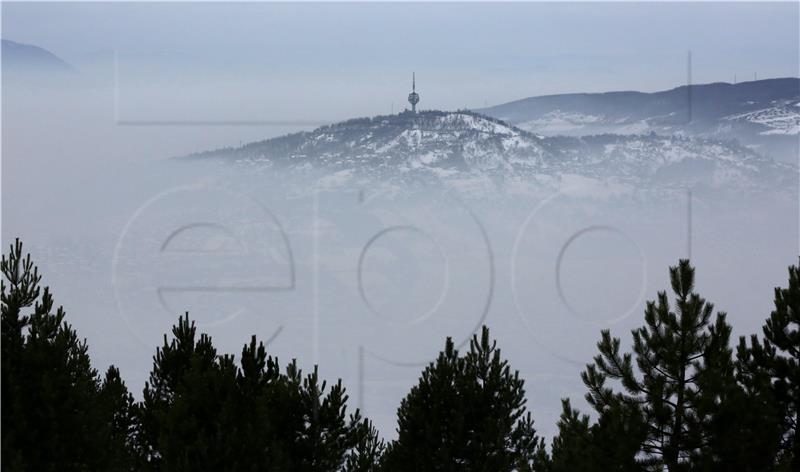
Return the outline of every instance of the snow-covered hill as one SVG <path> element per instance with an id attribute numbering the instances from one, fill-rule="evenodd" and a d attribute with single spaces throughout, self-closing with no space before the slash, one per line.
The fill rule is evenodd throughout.
<path id="1" fill-rule="evenodd" d="M 200 154 L 196 156 L 213 156 L 294 166 L 365 167 L 372 171 L 388 170 L 392 172 L 403 172 L 424 168 L 490 170 L 509 167 L 513 163 L 524 166 L 534 165 L 540 161 L 545 152 L 538 137 L 500 121 L 469 112 L 446 112 L 430 111 L 417 114 L 403 113 L 396 115 L 355 119 L 319 128 L 314 130 L 249 144 L 237 149 L 228 149 Z"/>
<path id="2" fill-rule="evenodd" d="M 730 121 L 750 123 L 760 125 L 765 128 L 758 134 L 765 135 L 786 135 L 795 136 L 800 135 L 800 100 L 796 101 L 790 101 L 774 106 L 745 113 L 737 114 L 724 117 L 723 119 Z"/>
<path id="3" fill-rule="evenodd" d="M 743 146 L 719 140 L 656 135 L 604 135 L 585 137 L 542 137 L 499 120 L 468 111 L 447 112 L 428 111 L 351 120 L 243 146 L 195 154 L 191 158 L 216 158 L 254 169 L 300 173 L 317 172 L 331 185 L 341 185 L 356 179 L 371 179 L 398 185 L 413 185 L 439 183 L 464 189 L 487 188 L 559 188 L 607 194 L 642 190 L 675 189 L 687 186 L 712 189 L 754 189 L 779 187 L 791 182 L 797 173 L 793 167 L 776 163 Z"/>
<path id="4" fill-rule="evenodd" d="M 529 131 L 546 136 L 566 135 L 571 136 L 584 136 L 608 133 L 628 135 L 654 132 L 667 136 L 679 134 L 690 136 L 737 141 L 761 153 L 785 162 L 796 163 L 800 147 L 800 78 L 780 78 L 737 83 L 718 83 L 691 85 L 653 93 L 630 92 L 578 93 L 531 97 L 479 110 L 480 112 L 506 121 Z"/>

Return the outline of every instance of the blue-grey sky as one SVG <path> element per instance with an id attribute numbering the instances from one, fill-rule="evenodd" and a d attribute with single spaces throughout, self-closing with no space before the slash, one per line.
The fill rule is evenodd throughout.
<path id="1" fill-rule="evenodd" d="M 123 102 L 139 103 L 144 89 L 159 90 L 166 96 L 186 95 L 178 107 L 211 109 L 209 101 L 234 102 L 246 110 L 248 95 L 282 113 L 305 117 L 340 118 L 358 114 L 386 113 L 404 106 L 412 69 L 417 72 L 422 108 L 479 107 L 534 95 L 568 92 L 630 90 L 655 91 L 686 83 L 686 51 L 694 53 L 694 82 L 751 80 L 756 72 L 760 78 L 798 75 L 800 9 L 797 3 L 465 3 L 229 4 L 207 3 L 3 3 L 2 38 L 42 46 L 84 70 L 108 70 L 113 51 L 119 55 Z"/>

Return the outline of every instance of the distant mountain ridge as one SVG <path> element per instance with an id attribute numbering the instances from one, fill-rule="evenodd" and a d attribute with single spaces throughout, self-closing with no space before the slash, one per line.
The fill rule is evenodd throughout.
<path id="1" fill-rule="evenodd" d="M 798 143 L 800 136 L 800 78 L 777 78 L 731 84 L 725 82 L 677 87 L 673 89 L 654 93 L 633 92 L 579 93 L 531 97 L 478 110 L 479 112 L 505 121 L 542 136 L 584 136 L 609 133 L 629 135 L 653 132 L 665 135 L 680 135 L 735 140 L 762 153 L 786 162 L 796 162 L 799 150 Z"/>
<path id="2" fill-rule="evenodd" d="M 10 40 L 2 39 L 2 65 L 4 72 L 51 72 L 70 73 L 75 72 L 75 68 L 54 54 L 40 47 L 32 45 L 19 43 Z"/>
<path id="3" fill-rule="evenodd" d="M 791 100 L 800 99 L 800 78 L 777 78 L 731 84 L 723 82 L 680 86 L 666 91 L 654 92 L 621 91 L 597 93 L 571 93 L 530 97 L 478 110 L 490 116 L 503 115 L 502 119 L 517 123 L 539 116 L 555 107 L 562 107 L 564 112 L 593 111 L 602 111 L 612 118 L 636 119 L 655 116 L 672 117 L 668 120 L 679 125 L 690 119 L 689 106 L 691 101 L 691 119 L 719 118 L 737 112 L 750 111 L 762 104 L 778 100 Z"/>
<path id="4" fill-rule="evenodd" d="M 321 127 L 309 132 L 302 132 L 253 143 L 234 149 L 227 149 L 197 154 L 193 157 L 219 157 L 267 161 L 280 165 L 312 164 L 316 166 L 365 165 L 378 170 L 407 171 L 430 165 L 445 169 L 493 169 L 507 162 L 530 163 L 546 154 L 539 138 L 530 133 L 495 119 L 467 111 L 452 112 L 426 111 L 415 114 L 408 112 L 392 115 L 353 119 Z"/>
<path id="5" fill-rule="evenodd" d="M 362 179 L 367 179 L 405 186 L 434 183 L 460 188 L 558 188 L 580 184 L 607 193 L 660 189 L 676 189 L 688 186 L 737 189 L 779 187 L 791 182 L 792 168 L 778 163 L 736 143 L 710 139 L 679 136 L 639 135 L 604 135 L 585 137 L 542 137 L 499 120 L 469 111 L 424 111 L 416 114 L 408 112 L 393 115 L 355 119 L 242 146 L 194 154 L 188 157 L 196 159 L 215 159 L 261 170 L 299 172 L 321 172 L 327 182 L 339 185 Z"/>

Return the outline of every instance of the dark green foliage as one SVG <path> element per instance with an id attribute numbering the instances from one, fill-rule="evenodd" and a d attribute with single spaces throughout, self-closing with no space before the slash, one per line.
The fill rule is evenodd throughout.
<path id="1" fill-rule="evenodd" d="M 282 435 L 290 435 L 290 440 L 283 443 L 293 461 L 289 470 L 308 471 L 321 471 L 338 470 L 344 461 L 345 455 L 358 442 L 360 416 L 358 411 L 348 419 L 346 415 L 346 403 L 348 399 L 340 380 L 325 393 L 326 382 L 319 383 L 317 368 L 303 379 L 300 371 L 293 360 L 286 370 L 289 392 L 286 403 L 282 406 L 289 415 L 290 428 L 278 432 Z"/>
<path id="2" fill-rule="evenodd" d="M 238 366 L 231 355 L 219 355 L 207 334 L 198 335 L 188 315 L 181 318 L 156 353 L 141 404 L 134 401 L 115 366 L 108 369 L 102 379 L 91 365 L 86 344 L 64 320 L 64 310 L 54 308 L 49 288 L 39 288 L 41 278 L 18 240 L 2 260 L 2 468 L 11 471 L 298 471 L 302 472 L 453 471 L 641 472 L 648 471 L 734 471 L 751 472 L 800 470 L 800 438 L 797 434 L 800 385 L 800 268 L 789 267 L 789 287 L 775 289 L 775 307 L 765 325 L 763 339 L 740 340 L 735 359 L 729 345 L 731 329 L 720 312 L 712 321 L 713 307 L 693 291 L 695 270 L 684 260 L 669 270 L 676 301 L 671 306 L 664 291 L 645 309 L 645 326 L 633 331 L 633 352 L 621 354 L 620 341 L 603 330 L 598 354 L 582 374 L 597 419 L 593 422 L 565 401 L 549 456 L 527 410 L 523 380 L 512 371 L 485 327 L 462 357 L 450 338 L 434 363 L 430 364 L 398 408 L 398 439 L 386 445 L 370 421 L 347 411 L 348 396 L 340 380 L 330 386 L 319 378 L 317 367 L 304 376 L 294 360 L 283 369 L 254 336 L 243 348 Z"/>
<path id="3" fill-rule="evenodd" d="M 263 344 L 256 344 L 255 336 L 243 349 L 240 369 L 236 367 L 232 356 L 219 356 L 207 335 L 197 336 L 194 324 L 186 315 L 173 329 L 173 339 L 157 350 L 149 383 L 145 386 L 142 408 L 142 443 L 151 469 L 172 471 L 221 470 L 332 471 L 340 469 L 351 451 L 366 442 L 363 423 L 358 412 L 348 416 L 346 411 L 347 395 L 340 381 L 328 388 L 326 382 L 319 380 L 317 369 L 304 377 L 294 361 L 281 374 L 277 360 L 267 356 Z"/>
<path id="4" fill-rule="evenodd" d="M 476 335 L 471 341 L 469 352 L 461 358 L 450 339 L 436 361 L 426 368 L 419 382 L 404 399 L 398 411 L 398 439 L 391 444 L 386 453 L 386 469 L 392 471 L 410 470 L 467 471 L 488 471 L 535 470 L 542 456 L 542 441 L 536 437 L 530 413 L 526 414 L 524 384 L 517 371 L 512 373 L 506 360 L 502 360 L 495 342 L 490 342 L 488 329 L 484 326 L 480 340 Z"/>
<path id="5" fill-rule="evenodd" d="M 601 414 L 597 422 L 590 426 L 589 417 L 572 408 L 569 400 L 562 400 L 563 410 L 558 424 L 559 434 L 553 439 L 550 472 L 569 472 L 574 471 L 593 472 L 628 471 L 633 472 L 645 470 L 636 457 L 645 438 L 647 429 L 639 409 L 625 403 L 613 403 Z"/>
<path id="6" fill-rule="evenodd" d="M 789 271 L 789 282 L 787 288 L 775 287 L 774 298 L 774 308 L 763 329 L 764 338 L 761 342 L 757 336 L 753 334 L 749 348 L 744 338 L 740 340 L 738 359 L 750 389 L 763 405 L 765 418 L 768 422 L 777 418 L 781 432 L 781 440 L 777 460 L 780 466 L 794 470 L 800 470 L 800 437 L 797 432 L 800 421 L 800 266 L 790 266 Z"/>
<path id="7" fill-rule="evenodd" d="M 240 451 L 236 432 L 238 420 L 237 414 L 238 402 L 236 385 L 237 371 L 230 356 L 218 356 L 208 336 L 202 335 L 197 340 L 194 324 L 189 322 L 187 314 L 173 329 L 174 339 L 168 342 L 165 335 L 163 346 L 157 350 L 149 382 L 145 385 L 141 416 L 142 426 L 142 446 L 154 470 L 238 470 Z"/>
<path id="8" fill-rule="evenodd" d="M 137 440 L 138 430 L 138 406 L 129 392 L 116 367 L 110 366 L 101 385 L 98 407 L 102 409 L 104 416 L 112 420 L 108 432 L 108 438 L 113 450 L 118 451 L 111 459 L 109 470 L 140 470 L 144 465 L 142 452 L 138 448 Z"/>
<path id="9" fill-rule="evenodd" d="M 600 353 L 581 375 L 589 390 L 587 400 L 600 414 L 620 404 L 639 406 L 647 428 L 645 439 L 641 444 L 642 463 L 657 470 L 665 464 L 670 471 L 686 470 L 709 454 L 708 424 L 725 393 L 734 381 L 729 343 L 730 329 L 723 313 L 719 313 L 712 325 L 713 306 L 694 292 L 694 270 L 687 260 L 681 260 L 678 266 L 670 268 L 671 285 L 676 297 L 674 312 L 668 301 L 666 292 L 659 292 L 657 301 L 648 302 L 645 312 L 646 325 L 633 331 L 633 354 L 620 354 L 620 339 L 612 338 L 606 329 L 598 346 Z M 606 385 L 607 380 L 619 381 L 623 391 L 615 391 Z"/>
<path id="10" fill-rule="evenodd" d="M 48 288 L 40 289 L 39 285 L 41 278 L 28 255 L 23 258 L 21 243 L 17 240 L 8 256 L 2 258 L 2 349 L 2 457 L 4 470 L 58 471 L 73 470 L 124 470 L 128 467 L 126 444 L 114 431 L 117 423 L 113 409 L 108 407 L 98 374 L 91 366 L 86 344 L 64 320 L 65 314 L 62 308 L 53 311 L 53 299 Z M 115 394 L 122 396 L 124 386 L 117 385 Z M 32 311 L 23 313 L 30 306 Z"/>
<path id="11" fill-rule="evenodd" d="M 605 471 L 632 472 L 645 470 L 637 459 L 641 444 L 646 440 L 648 428 L 639 406 L 621 402 L 611 404 L 599 416 L 597 423 L 592 426 L 593 449 L 595 457 L 596 470 Z"/>
<path id="12" fill-rule="evenodd" d="M 550 472 L 569 472 L 579 470 L 588 472 L 596 470 L 594 445 L 589 422 L 589 417 L 581 414 L 571 407 L 569 399 L 563 399 L 561 416 L 557 424 L 559 432 L 552 442 Z"/>
<path id="13" fill-rule="evenodd" d="M 380 438 L 379 433 L 369 420 L 364 419 L 359 426 L 357 441 L 354 447 L 347 456 L 342 472 L 376 472 L 381 470 L 380 464 L 385 448 L 385 442 Z"/>
<path id="14" fill-rule="evenodd" d="M 692 457 L 693 470 L 704 471 L 765 471 L 773 469 L 780 437 L 779 417 L 774 397 L 769 390 L 769 384 L 761 371 L 753 371 L 743 360 L 740 345 L 738 359 L 734 361 L 730 349 L 712 345 L 705 356 L 702 370 L 697 375 L 697 414 L 703 419 L 701 436 L 704 446 Z M 730 329 L 726 327 L 725 336 L 719 336 L 727 345 Z M 717 326 L 709 328 L 714 332 Z"/>
<path id="15" fill-rule="evenodd" d="M 775 460 L 780 439 L 780 425 L 776 405 L 768 390 L 764 389 L 751 390 L 740 385 L 733 384 L 721 395 L 720 400 L 706 427 L 707 444 L 706 453 L 695 460 L 695 470 L 710 471 L 724 470 L 729 471 L 763 471 L 774 470 Z"/>

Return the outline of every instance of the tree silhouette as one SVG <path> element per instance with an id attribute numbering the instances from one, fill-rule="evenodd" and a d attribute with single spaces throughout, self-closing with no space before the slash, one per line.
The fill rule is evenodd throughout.
<path id="1" fill-rule="evenodd" d="M 638 408 L 621 402 L 611 405 L 601 413 L 597 423 L 590 425 L 589 416 L 581 414 L 571 406 L 569 400 L 562 400 L 562 413 L 558 423 L 558 435 L 553 439 L 550 468 L 549 472 L 565 472 L 576 471 L 591 472 L 626 471 L 634 472 L 644 470 L 644 466 L 637 461 L 637 456 L 646 434 L 646 426 Z"/>
<path id="2" fill-rule="evenodd" d="M 791 465 L 791 470 L 800 470 L 800 436 L 798 436 L 798 425 L 800 418 L 800 266 L 790 266 L 789 271 L 789 280 L 787 288 L 776 287 L 774 293 L 774 309 L 763 328 L 764 339 L 762 343 L 756 335 L 751 336 L 751 344 L 749 348 L 744 338 L 739 341 L 738 358 L 751 389 L 760 395 L 763 403 L 768 403 L 772 398 L 776 402 L 782 433 L 781 449 L 778 459 L 779 463 Z"/>
<path id="3" fill-rule="evenodd" d="M 530 413 L 526 413 L 524 383 L 517 372 L 512 373 L 506 360 L 502 360 L 495 341 L 490 342 L 488 328 L 484 327 L 480 339 L 475 335 L 471 341 L 469 351 L 462 358 L 454 347 L 452 339 L 448 338 L 444 350 L 423 372 L 419 382 L 403 400 L 398 411 L 398 439 L 391 443 L 386 453 L 386 466 L 388 470 L 486 471 L 533 470 L 540 463 L 543 450 L 542 441 L 536 435 Z"/>
<path id="4" fill-rule="evenodd" d="M 163 344 L 156 353 L 150 379 L 145 385 L 141 416 L 142 428 L 142 448 L 146 453 L 150 467 L 155 470 L 239 470 L 241 457 L 237 435 L 237 408 L 236 369 L 230 356 L 218 356 L 209 336 L 202 335 L 197 340 L 194 322 L 190 323 L 187 313 L 173 328 L 173 339 L 169 342 L 165 334 Z"/>
<path id="5" fill-rule="evenodd" d="M 671 472 L 688 469 L 698 456 L 708 452 L 708 423 L 726 388 L 734 381 L 732 370 L 720 371 L 719 367 L 731 363 L 731 353 L 728 345 L 731 327 L 725 322 L 725 313 L 718 313 L 712 325 L 713 306 L 694 292 L 694 270 L 687 260 L 681 260 L 677 266 L 670 268 L 671 285 L 676 297 L 674 309 L 669 304 L 666 292 L 659 292 L 657 301 L 648 301 L 645 312 L 646 325 L 633 331 L 633 353 L 620 354 L 620 339 L 611 337 L 609 330 L 603 330 L 598 347 L 600 353 L 581 375 L 588 389 L 587 400 L 600 414 L 621 404 L 640 407 L 647 429 L 641 448 L 643 464 L 658 468 L 665 464 Z M 623 390 L 618 392 L 605 384 L 609 380 L 619 381 Z"/>
<path id="6" fill-rule="evenodd" d="M 359 426 L 357 441 L 354 448 L 347 455 L 343 469 L 343 472 L 377 472 L 381 470 L 381 463 L 385 449 L 385 442 L 380 438 L 379 433 L 372 423 L 365 418 Z"/>
<path id="7" fill-rule="evenodd" d="M 102 409 L 104 417 L 110 418 L 111 422 L 108 432 L 108 438 L 113 450 L 118 452 L 110 457 L 109 470 L 140 470 L 144 465 L 144 457 L 138 445 L 137 438 L 139 433 L 138 414 L 138 406 L 129 392 L 116 367 L 110 366 L 106 373 L 101 386 L 98 407 Z"/>
<path id="8" fill-rule="evenodd" d="M 0 283 L 2 306 L 2 457 L 4 470 L 60 471 L 65 470 L 124 470 L 128 467 L 126 441 L 118 441 L 114 433 L 116 413 L 113 408 L 104 408 L 104 393 L 96 370 L 92 368 L 86 344 L 64 319 L 65 313 L 61 307 L 53 311 L 53 299 L 48 287 L 40 289 L 41 278 L 28 253 L 23 259 L 22 243 L 17 239 L 7 256 L 2 256 L 3 279 Z M 22 311 L 32 307 L 28 315 Z M 116 393 L 124 395 L 119 387 Z"/>
<path id="9" fill-rule="evenodd" d="M 326 381 L 320 381 L 317 368 L 305 376 L 293 360 L 282 373 L 276 358 L 268 357 L 264 346 L 254 338 L 243 348 L 240 368 L 235 365 L 233 356 L 217 354 L 210 337 L 204 334 L 197 337 L 195 325 L 186 314 L 173 329 L 173 340 L 164 339 L 164 343 L 157 351 L 149 381 L 145 387 L 141 411 L 142 436 L 141 446 L 152 470 L 261 470 L 321 472 L 339 470 L 352 452 L 364 441 L 363 423 L 358 411 L 347 415 L 348 396 L 340 381 L 328 388 Z"/>
<path id="10" fill-rule="evenodd" d="M 790 266 L 788 288 L 775 288 L 774 308 L 763 329 L 764 337 L 741 338 L 735 358 L 729 346 L 730 328 L 721 312 L 712 320 L 714 307 L 694 292 L 694 268 L 684 259 L 669 271 L 675 302 L 671 305 L 664 291 L 645 307 L 645 325 L 632 331 L 633 353 L 621 353 L 621 341 L 602 331 L 598 354 L 581 375 L 589 391 L 586 398 L 596 411 L 594 422 L 564 399 L 550 456 L 537 434 L 525 398 L 524 381 L 510 367 L 485 328 L 471 339 L 468 351 L 461 356 L 449 337 L 436 360 L 428 365 L 398 409 L 398 438 L 386 445 L 374 425 L 357 411 L 347 412 L 348 395 L 340 380 L 330 385 L 320 378 L 317 366 L 304 375 L 294 359 L 284 369 L 255 336 L 243 346 L 238 366 L 233 355 L 219 355 L 208 335 L 200 334 L 187 314 L 179 319 L 154 355 L 152 369 L 140 403 L 135 402 L 116 367 L 111 366 L 102 378 L 91 365 L 87 345 L 65 321 L 63 308 L 55 308 L 49 288 L 40 289 L 41 276 L 18 240 L 1 262 L 0 299 L 2 303 L 2 470 L 69 471 L 212 471 L 361 472 L 422 470 L 439 471 L 639 472 L 646 471 L 800 471 L 800 453 L 797 434 L 800 373 L 800 266 Z"/>
<path id="11" fill-rule="evenodd" d="M 549 470 L 553 472 L 569 472 L 579 470 L 589 472 L 596 470 L 594 445 L 589 422 L 589 417 L 581 414 L 571 407 L 569 399 L 563 399 L 561 416 L 557 424 L 559 434 L 553 438 L 551 449 L 551 462 Z"/>
<path id="12" fill-rule="evenodd" d="M 301 372 L 294 361 L 287 367 L 286 376 L 291 388 L 287 411 L 293 411 L 294 428 L 289 431 L 294 439 L 288 446 L 292 448 L 296 459 L 292 470 L 309 471 L 317 471 L 338 470 L 344 462 L 347 452 L 358 443 L 360 415 L 357 410 L 348 420 L 346 413 L 347 396 L 340 380 L 330 388 L 326 395 L 326 382 L 319 383 L 317 367 L 301 381 Z"/>

